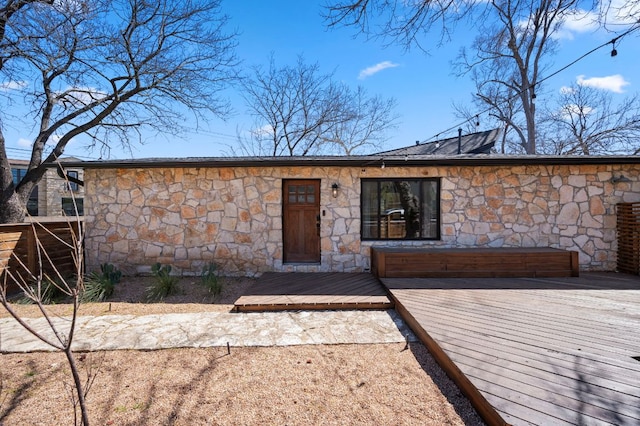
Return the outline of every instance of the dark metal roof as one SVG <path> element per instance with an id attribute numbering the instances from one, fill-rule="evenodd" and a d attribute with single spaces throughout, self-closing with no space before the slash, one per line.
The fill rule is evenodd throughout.
<path id="1" fill-rule="evenodd" d="M 427 143 L 419 144 L 378 153 L 378 155 L 457 155 L 459 145 L 461 154 L 489 154 L 500 134 L 500 128 L 487 131 L 479 132 L 458 137 L 454 137 Z"/>
<path id="2" fill-rule="evenodd" d="M 68 157 L 62 157 L 57 160 L 65 165 L 70 164 L 85 164 L 81 160 L 75 157 L 70 156 Z M 19 166 L 27 166 L 30 164 L 30 160 L 26 159 L 13 159 L 9 158 L 10 165 Z M 54 167 L 56 166 L 51 164 L 47 167 Z M 83 165 L 78 167 L 84 167 Z M 72 166 L 75 167 L 77 166 Z"/>
<path id="3" fill-rule="evenodd" d="M 66 162 L 64 166 L 91 169 L 138 168 L 156 168 L 179 167 L 189 168 L 208 167 L 277 167 L 290 166 L 323 167 L 331 166 L 340 167 L 373 167 L 390 166 L 416 166 L 427 167 L 450 166 L 544 165 L 615 164 L 640 164 L 640 156 L 569 156 L 478 154 L 448 155 L 389 155 L 385 153 L 361 156 L 305 156 L 283 157 L 201 157 L 179 158 L 147 158 L 139 159 Z"/>

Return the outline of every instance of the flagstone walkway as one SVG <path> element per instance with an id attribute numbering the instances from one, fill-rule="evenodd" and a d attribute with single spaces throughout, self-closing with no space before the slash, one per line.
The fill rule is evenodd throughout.
<path id="1" fill-rule="evenodd" d="M 79 316 L 72 348 L 77 351 L 115 350 L 119 349 L 152 350 L 182 347 L 245 346 L 281 346 L 315 344 L 363 344 L 404 342 L 407 338 L 415 342 L 415 337 L 396 312 L 392 310 L 353 311 L 304 311 L 225 313 L 209 312 L 137 316 L 129 315 Z M 20 352 L 49 351 L 54 349 L 32 335 L 13 319 L 3 317 L 0 321 L 0 352 Z M 54 336 L 47 322 L 42 318 L 25 319 L 36 331 L 49 338 Z M 63 333 L 67 333 L 70 325 L 70 318 L 54 318 L 54 325 Z"/>

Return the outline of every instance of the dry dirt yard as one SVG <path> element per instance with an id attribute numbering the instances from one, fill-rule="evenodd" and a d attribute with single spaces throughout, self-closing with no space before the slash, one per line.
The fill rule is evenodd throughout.
<path id="1" fill-rule="evenodd" d="M 232 348 L 229 355 L 226 348 L 182 349 L 151 351 L 114 351 L 76 354 L 82 376 L 94 378 L 86 400 L 93 425 L 228 425 L 276 424 L 280 425 L 317 424 L 479 425 L 483 424 L 466 399 L 446 376 L 421 344 L 412 344 L 408 350 L 403 343 L 374 345 L 323 345 L 259 348 Z M 71 379 L 64 357 L 57 353 L 34 353 L 30 354 L 2 354 L 0 364 L 0 425 L 73 425 L 73 413 L 69 397 Z M 119 284 L 111 301 L 82 305 L 80 315 L 143 314 L 170 312 L 228 311 L 237 297 L 254 282 L 250 279 L 224 279 L 224 293 L 215 300 L 196 284 L 196 278 L 183 278 L 180 283 L 183 293 L 167 298 L 163 303 L 142 303 L 145 288 L 150 278 L 128 278 Z M 34 306 L 16 306 L 22 316 L 37 316 Z M 59 304 L 51 308 L 56 315 L 67 315 L 70 310 L 69 305 Z M 8 316 L 2 307 L 1 317 Z"/>

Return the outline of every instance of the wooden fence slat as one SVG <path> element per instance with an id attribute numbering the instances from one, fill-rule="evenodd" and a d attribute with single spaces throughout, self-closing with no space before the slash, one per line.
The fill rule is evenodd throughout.
<path id="1" fill-rule="evenodd" d="M 616 205 L 617 221 L 617 235 L 618 239 L 617 268 L 619 272 L 634 274 L 640 274 L 640 203 L 620 203 Z"/>
<path id="2" fill-rule="evenodd" d="M 36 235 L 51 261 L 42 256 L 42 265 L 44 273 L 52 273 L 55 267 L 62 275 L 73 275 L 76 271 L 73 246 L 78 234 L 78 222 L 44 222 L 0 225 L 0 279 L 4 273 L 5 269 L 9 269 L 13 273 L 18 274 L 28 281 L 29 274 L 38 275 L 40 262 L 38 254 L 39 248 L 36 239 Z M 18 290 L 16 286 L 9 286 L 9 292 Z M 24 269 L 23 265 L 27 266 L 28 271 Z M 79 226 L 83 226 L 82 221 Z"/>

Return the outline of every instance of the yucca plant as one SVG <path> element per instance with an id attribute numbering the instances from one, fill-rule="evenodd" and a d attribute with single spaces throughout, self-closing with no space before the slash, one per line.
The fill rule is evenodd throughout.
<path id="1" fill-rule="evenodd" d="M 215 296 L 219 295 L 222 290 L 222 283 L 218 280 L 217 269 L 217 265 L 211 262 L 202 271 L 200 284 L 207 288 L 209 292 Z"/>
<path id="2" fill-rule="evenodd" d="M 84 290 L 81 296 L 81 302 L 101 302 L 112 296 L 115 289 L 115 285 L 121 281 L 122 273 L 113 264 L 105 263 L 100 266 L 101 269 L 101 273 L 94 272 L 89 274 L 85 280 Z"/>
<path id="3" fill-rule="evenodd" d="M 39 293 L 36 284 L 32 285 L 30 290 L 31 296 L 26 292 L 15 302 L 19 304 L 31 304 L 35 303 L 34 294 L 40 302 L 46 305 L 55 304 L 66 297 L 66 293 L 61 288 L 60 284 L 55 282 L 51 278 L 45 277 L 42 281 Z"/>
<path id="4" fill-rule="evenodd" d="M 169 295 L 174 294 L 178 291 L 178 277 L 172 276 L 170 275 L 172 268 L 170 265 L 163 265 L 157 263 L 152 266 L 151 270 L 154 277 L 154 283 L 146 288 L 146 297 L 148 301 L 160 301 Z"/>

